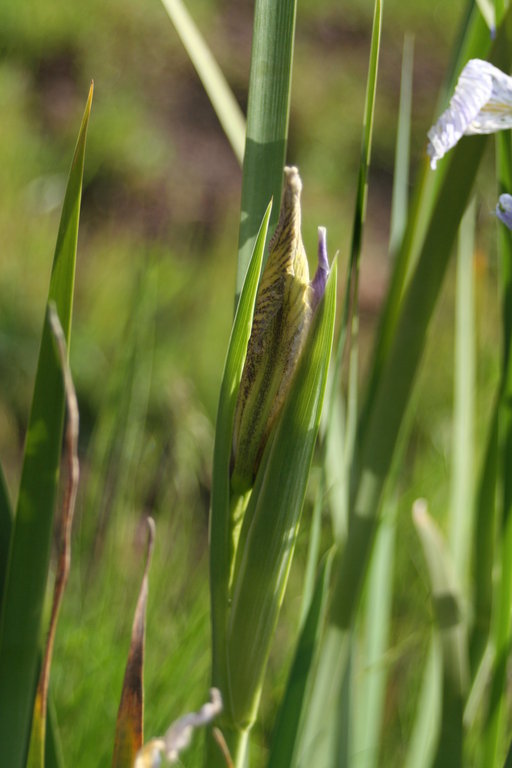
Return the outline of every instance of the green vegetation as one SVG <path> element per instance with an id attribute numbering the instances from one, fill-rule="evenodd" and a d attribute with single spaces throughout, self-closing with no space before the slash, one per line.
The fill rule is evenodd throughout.
<path id="1" fill-rule="evenodd" d="M 247 117 L 248 142 L 242 171 L 238 161 L 241 124 L 208 85 L 220 122 L 160 2 L 33 1 L 0 6 L 0 233 L 0 585 L 0 713 L 0 762 L 24 765 L 35 675 L 49 618 L 55 558 L 50 558 L 53 510 L 63 506 L 57 472 L 65 401 L 61 368 L 45 313 L 47 297 L 57 302 L 79 403 L 81 480 L 74 523 L 72 563 L 55 642 L 50 686 L 47 766 L 105 766 L 112 758 L 116 719 L 146 549 L 146 515 L 157 522 L 147 607 L 145 663 L 145 740 L 166 732 L 171 721 L 204 705 L 213 679 L 225 698 L 222 728 L 238 768 L 250 737 L 250 766 L 502 766 L 509 746 L 510 701 L 506 686 L 512 564 L 510 516 L 510 234 L 492 216 L 499 191 L 512 191 L 511 137 L 463 139 L 433 174 L 426 166 L 426 134 L 468 57 L 485 58 L 510 71 L 511 16 L 507 3 L 495 3 L 500 23 L 494 42 L 474 2 L 349 2 L 209 3 L 186 4 Z M 326 225 L 332 271 L 323 302 L 314 316 L 286 402 L 246 497 L 230 484 L 232 426 L 266 236 L 277 220 L 283 163 L 298 165 L 303 180 L 302 231 L 312 274 L 318 225 Z M 204 765 L 205 739 L 197 736 L 182 758 L 184 765 Z M 70 176 L 69 163 L 91 77 L 95 83 L 94 107 L 88 103 Z M 206 765 L 226 764 L 207 734 Z M 75 297 L 71 332 L 76 235 L 80 207 Z M 338 306 L 333 358 L 327 378 L 336 302 Z M 236 294 L 241 296 L 229 343 Z M 202 53 L 193 65 L 209 67 Z"/>

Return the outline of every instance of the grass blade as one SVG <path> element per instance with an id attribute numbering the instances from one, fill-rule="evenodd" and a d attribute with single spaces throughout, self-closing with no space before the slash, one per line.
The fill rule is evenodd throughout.
<path id="1" fill-rule="evenodd" d="M 254 17 L 245 150 L 243 168 L 241 213 L 236 294 L 239 295 L 250 259 L 261 220 L 269 200 L 273 199 L 274 205 L 270 228 L 276 224 L 280 208 L 283 168 L 285 164 L 290 101 L 292 66 L 296 11 L 296 0 L 256 0 Z"/>
<path id="2" fill-rule="evenodd" d="M 184 46 L 187 53 L 199 76 L 229 142 L 238 161 L 242 164 L 244 154 L 245 126 L 244 116 L 221 70 L 185 6 L 181 0 L 161 0 Z"/>
<path id="3" fill-rule="evenodd" d="M 413 729 L 404 763 L 404 768 L 431 768 L 435 752 L 438 741 L 441 716 L 442 684 L 442 656 L 437 632 L 431 640 L 422 680 L 419 700 Z"/>
<path id="4" fill-rule="evenodd" d="M 48 566 L 64 415 L 64 391 L 58 362 L 49 328 L 45 322 L 42 338 L 24 456 L 24 461 L 2 605 L 0 629 L 0 737 L 5 762 L 12 768 L 23 768 L 29 733 L 38 657 L 41 616 Z M 66 190 L 50 282 L 49 299 L 55 303 L 68 348 L 70 334 L 76 253 L 86 135 L 92 100 L 91 86 Z"/>
<path id="5" fill-rule="evenodd" d="M 315 651 L 324 615 L 331 570 L 332 554 L 327 556 L 320 570 L 316 586 L 297 646 L 294 658 L 272 737 L 272 743 L 267 768 L 286 768 L 295 764 L 294 754 L 299 733 L 299 725 L 303 710 L 310 672 L 313 664 Z"/>
<path id="6" fill-rule="evenodd" d="M 353 458 L 356 437 L 358 402 L 357 398 L 358 388 L 358 340 L 359 318 L 358 300 L 359 290 L 359 270 L 363 231 L 366 215 L 368 183 L 376 93 L 383 10 L 381 0 L 375 0 L 365 105 L 361 151 L 351 245 L 349 275 L 342 328 L 346 321 L 348 329 L 348 315 L 350 311 L 350 356 L 348 382 L 346 425 L 345 456 L 347 477 L 349 465 Z M 337 352 L 336 379 L 339 375 L 345 337 L 345 333 L 340 333 Z"/>
<path id="7" fill-rule="evenodd" d="M 410 139 L 412 100 L 414 41 L 412 35 L 406 35 L 404 39 L 402 55 L 401 84 L 394 167 L 389 250 L 392 255 L 396 254 L 403 238 L 407 222 L 410 149 Z"/>
<path id="8" fill-rule="evenodd" d="M 0 596 L 3 592 L 8 556 L 9 548 L 13 524 L 13 515 L 12 508 L 2 467 L 0 464 Z"/>
<path id="9" fill-rule="evenodd" d="M 474 619 L 470 644 L 470 653 L 472 676 L 474 677 L 483 655 L 489 638 L 494 590 L 493 572 L 494 568 L 497 518 L 496 493 L 498 474 L 498 436 L 500 401 L 498 396 L 495 402 L 479 484 L 476 505 L 476 517 L 474 530 L 473 557 L 475 573 L 472 583 L 473 591 L 472 599 Z"/>
<path id="10" fill-rule="evenodd" d="M 504 694 L 507 677 L 507 662 L 511 640 L 510 606 L 512 598 L 512 476 L 510 470 L 512 463 L 512 243 L 512 233 L 500 223 L 498 237 L 501 273 L 502 320 L 503 330 L 503 355 L 501 389 L 499 412 L 499 451 L 498 458 L 502 475 L 502 514 L 498 536 L 497 556 L 501 567 L 498 585 L 494 588 L 495 600 L 491 638 L 496 652 L 491 681 L 488 717 L 485 726 L 483 759 L 489 768 L 501 765 L 501 751 L 506 708 L 506 698 Z M 512 190 L 512 149 L 509 131 L 497 136 L 498 178 L 501 192 Z"/>
<path id="11" fill-rule="evenodd" d="M 457 257 L 456 310 L 455 337 L 455 379 L 454 408 L 452 489 L 449 522 L 449 542 L 458 581 L 466 596 L 468 592 L 470 573 L 470 560 L 474 515 L 473 492 L 473 439 L 475 372 L 475 346 L 474 265 L 473 261 L 474 247 L 474 235 L 476 208 L 474 199 L 470 204 L 461 221 Z"/>
<path id="12" fill-rule="evenodd" d="M 358 704 L 354 720 L 355 734 L 354 738 L 355 746 L 351 765 L 369 768 L 379 765 L 379 752 L 387 676 L 386 654 L 390 629 L 393 588 L 394 558 L 396 526 L 395 519 L 396 500 L 392 499 L 386 506 L 376 539 L 369 570 L 363 632 L 358 655 L 358 673 L 355 694 Z"/>
<path id="13" fill-rule="evenodd" d="M 448 555 L 443 538 L 427 512 L 425 502 L 419 501 L 414 504 L 413 518 L 423 549 L 428 568 L 437 623 L 441 641 L 443 664 L 443 690 L 441 728 L 434 766 L 462 766 L 463 718 L 464 703 L 469 681 L 469 665 L 466 629 L 466 623 L 463 616 L 462 600 L 456 581 L 452 563 Z"/>
<path id="14" fill-rule="evenodd" d="M 148 540 L 145 566 L 132 627 L 132 631 L 129 654 L 126 667 L 120 704 L 118 712 L 112 768 L 132 768 L 135 758 L 143 743 L 144 715 L 144 688 L 143 679 L 145 643 L 146 609 L 148 594 L 148 578 L 155 537 L 155 525 L 153 519 L 148 516 Z"/>

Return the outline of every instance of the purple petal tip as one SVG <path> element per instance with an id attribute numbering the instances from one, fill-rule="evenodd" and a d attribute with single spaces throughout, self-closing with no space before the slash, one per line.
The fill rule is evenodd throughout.
<path id="1" fill-rule="evenodd" d="M 318 227 L 318 266 L 311 284 L 313 295 L 312 304 L 314 310 L 323 297 L 330 269 L 328 260 L 326 240 L 326 227 Z"/>

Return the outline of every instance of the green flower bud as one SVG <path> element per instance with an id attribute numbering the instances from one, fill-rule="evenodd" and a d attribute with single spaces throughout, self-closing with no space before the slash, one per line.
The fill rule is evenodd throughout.
<path id="1" fill-rule="evenodd" d="M 301 350 L 311 322 L 312 315 L 325 286 L 326 264 L 325 229 L 321 234 L 323 262 L 321 279 L 310 283 L 308 263 L 301 235 L 301 208 L 300 201 L 302 186 L 297 167 L 285 167 L 285 186 L 278 225 L 269 245 L 269 256 L 263 272 L 256 300 L 252 330 L 248 345 L 235 413 L 233 445 L 233 466 L 231 480 L 232 490 L 241 495 L 252 486 L 266 444 L 285 401 Z"/>

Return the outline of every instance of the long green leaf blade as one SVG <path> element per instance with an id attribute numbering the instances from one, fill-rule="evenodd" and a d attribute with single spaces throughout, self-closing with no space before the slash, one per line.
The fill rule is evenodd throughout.
<path id="1" fill-rule="evenodd" d="M 467 643 L 466 623 L 462 608 L 463 602 L 456 580 L 454 569 L 442 536 L 426 510 L 425 502 L 419 501 L 414 505 L 413 515 L 414 521 L 422 546 L 429 573 L 436 619 L 442 647 L 443 665 L 443 694 L 441 728 L 434 766 L 462 766 L 463 722 L 463 708 L 469 680 L 469 661 Z"/>
<path id="2" fill-rule="evenodd" d="M 469 587 L 470 569 L 470 556 L 472 540 L 474 515 L 473 494 L 473 433 L 475 377 L 475 329 L 474 272 L 473 256 L 474 251 L 475 203 L 473 199 L 461 221 L 457 254 L 455 369 L 453 462 L 451 504 L 449 520 L 449 542 L 459 583 L 466 595 Z"/>
<path id="3" fill-rule="evenodd" d="M 485 728 L 483 761 L 490 768 L 497 768 L 502 762 L 501 753 L 506 710 L 506 698 L 504 694 L 507 677 L 507 662 L 511 640 L 511 628 L 510 605 L 512 598 L 512 477 L 510 469 L 512 465 L 512 287 L 512 233 L 504 226 L 500 224 L 498 236 L 501 272 L 501 287 L 503 338 L 503 349 L 501 395 L 499 409 L 499 460 L 502 477 L 502 517 L 499 530 L 498 561 L 501 567 L 498 583 L 494 590 L 495 602 L 491 635 L 496 654 L 492 675 L 488 715 Z M 512 189 L 512 146 L 509 132 L 497 136 L 498 176 L 501 193 Z"/>
<path id="4" fill-rule="evenodd" d="M 23 768 L 27 746 L 39 650 L 41 616 L 47 576 L 64 416 L 64 390 L 58 361 L 49 327 L 45 322 L 42 338 L 24 456 L 24 460 L 3 600 L 0 633 L 0 739 L 3 762 L 13 768 Z M 54 258 L 48 299 L 55 302 L 68 347 L 70 334 L 78 230 L 86 136 L 92 100 L 91 86 L 68 180 Z"/>
<path id="5" fill-rule="evenodd" d="M 283 168 L 285 163 L 290 103 L 291 81 L 296 12 L 296 0 L 256 0 L 254 18 L 245 151 L 243 169 L 241 213 L 236 294 L 240 293 L 260 223 L 269 199 L 274 199 L 274 211 L 270 224 L 271 230 L 276 223 L 280 207 Z"/>
<path id="6" fill-rule="evenodd" d="M 0 597 L 3 592 L 8 556 L 10 542 L 13 524 L 13 513 L 6 482 L 1 464 L 0 464 Z"/>
<path id="7" fill-rule="evenodd" d="M 321 628 L 328 591 L 332 561 L 332 553 L 327 556 L 320 570 L 317 582 L 298 642 L 278 716 L 272 738 L 272 745 L 268 761 L 267 768 L 285 768 L 294 765 L 294 754 L 299 732 L 299 726 L 303 710 L 310 671 L 313 665 L 315 649 Z"/>
<path id="8" fill-rule="evenodd" d="M 245 128 L 245 122 L 243 114 L 225 78 L 216 61 L 185 6 L 181 0 L 161 0 L 201 80 L 224 131 L 230 143 L 237 160 L 242 164 L 244 152 Z"/>

